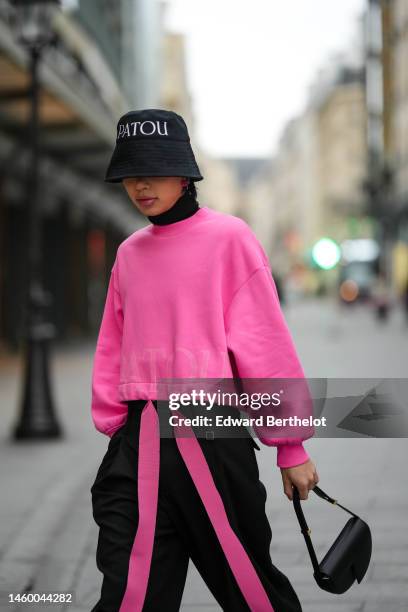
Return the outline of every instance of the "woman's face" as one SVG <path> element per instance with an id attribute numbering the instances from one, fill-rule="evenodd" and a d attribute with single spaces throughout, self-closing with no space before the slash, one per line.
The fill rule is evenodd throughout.
<path id="1" fill-rule="evenodd" d="M 152 216 L 158 215 L 170 209 L 183 193 L 183 182 L 187 181 L 182 177 L 133 177 L 123 179 L 122 183 L 132 202 L 143 215 Z"/>

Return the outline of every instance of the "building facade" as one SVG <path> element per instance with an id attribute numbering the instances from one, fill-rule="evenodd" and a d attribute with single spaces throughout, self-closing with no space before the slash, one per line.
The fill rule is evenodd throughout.
<path id="1" fill-rule="evenodd" d="M 139 105 L 155 106 L 159 104 L 157 85 L 160 81 L 161 60 L 159 47 L 149 47 L 149 71 L 133 78 L 137 71 L 136 65 L 145 65 L 145 57 L 140 55 L 140 49 L 127 47 L 124 23 L 132 25 L 131 41 L 148 31 L 161 31 L 159 11 L 150 10 L 147 2 L 106 1 L 99 3 L 82 0 L 70 9 L 58 11 L 51 25 L 55 38 L 54 44 L 44 51 L 39 73 L 40 151 L 38 159 L 41 244 L 44 286 L 51 297 L 50 318 L 56 329 L 56 342 L 65 342 L 72 338 L 94 337 L 99 327 L 109 275 L 118 244 L 145 222 L 120 185 L 108 185 L 102 180 L 115 143 L 117 120 L 122 113 Z M 29 179 L 32 160 L 29 137 L 32 100 L 30 96 L 31 77 L 27 51 L 18 40 L 13 30 L 12 5 L 3 1 L 0 6 L 0 98 L 2 103 L 0 117 L 0 261 L 0 350 L 19 350 L 24 337 L 24 314 L 27 286 L 27 240 L 30 218 L 30 192 Z M 132 8 L 134 19 L 126 18 Z"/>

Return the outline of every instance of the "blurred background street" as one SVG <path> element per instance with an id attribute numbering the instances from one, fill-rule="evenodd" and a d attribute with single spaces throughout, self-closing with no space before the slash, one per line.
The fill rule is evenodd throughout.
<path id="1" fill-rule="evenodd" d="M 102 182 L 115 140 L 117 119 L 130 109 L 165 108 L 181 114 L 186 120 L 199 167 L 205 179 L 197 185 L 199 204 L 242 218 L 252 227 L 268 255 L 284 312 L 307 376 L 319 378 L 407 378 L 408 345 L 408 0 L 344 0 L 340 3 L 256 0 L 238 3 L 228 0 L 31 0 L 0 1 L 0 611 L 23 612 L 32 604 L 8 603 L 8 593 L 72 592 L 73 604 L 51 606 L 55 611 L 88 612 L 97 601 L 102 579 L 95 562 L 98 530 L 92 516 L 90 488 L 109 441 L 93 428 L 90 411 L 92 361 L 111 270 L 119 243 L 146 223 L 121 186 Z M 275 450 L 264 447 L 257 453 L 273 534 L 271 559 L 291 579 L 306 612 L 408 612 L 408 494 L 405 480 L 408 446 L 405 438 L 354 438 L 308 440 L 305 446 L 317 466 L 322 489 L 368 521 L 373 533 L 373 558 L 364 581 L 342 596 L 326 595 L 314 582 L 310 559 L 291 504 L 283 493 Z M 311 494 L 304 508 L 318 557 L 322 557 L 349 515 Z M 191 563 L 181 609 L 204 612 L 219 608 Z"/>

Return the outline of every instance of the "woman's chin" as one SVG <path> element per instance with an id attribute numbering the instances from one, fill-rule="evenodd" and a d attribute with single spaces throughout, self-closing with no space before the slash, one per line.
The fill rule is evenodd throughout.
<path id="1" fill-rule="evenodd" d="M 150 205 L 145 205 L 137 204 L 136 206 L 140 212 L 146 216 L 152 216 L 160 214 L 163 211 L 161 210 L 162 206 L 158 203 L 156 202 Z"/>

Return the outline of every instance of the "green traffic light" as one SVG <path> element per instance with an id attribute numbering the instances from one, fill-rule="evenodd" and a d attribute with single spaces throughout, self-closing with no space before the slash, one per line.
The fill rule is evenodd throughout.
<path id="1" fill-rule="evenodd" d="M 336 242 L 329 238 L 322 238 L 317 241 L 313 247 L 312 252 L 312 258 L 316 265 L 323 269 L 329 270 L 336 266 L 336 265 L 340 259 L 341 253 L 340 249 Z"/>

